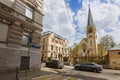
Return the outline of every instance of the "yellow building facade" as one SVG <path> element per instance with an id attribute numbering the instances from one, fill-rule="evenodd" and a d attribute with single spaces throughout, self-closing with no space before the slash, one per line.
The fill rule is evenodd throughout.
<path id="1" fill-rule="evenodd" d="M 52 32 L 48 31 L 49 32 L 44 32 L 42 36 L 42 37 L 41 41 L 42 39 L 41 44 L 42 48 L 41 46 L 42 60 L 44 62 L 52 59 L 61 60 L 65 60 L 63 59 L 68 58 L 69 54 L 68 53 L 68 41 L 64 38 Z"/>
<path id="2" fill-rule="evenodd" d="M 107 59 L 108 64 L 110 68 L 115 69 L 119 69 L 120 71 L 120 49 L 117 48 L 113 49 L 115 48 L 108 50 Z"/>

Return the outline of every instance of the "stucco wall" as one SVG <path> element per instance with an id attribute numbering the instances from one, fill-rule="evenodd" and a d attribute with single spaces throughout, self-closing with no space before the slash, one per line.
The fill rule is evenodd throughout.
<path id="1" fill-rule="evenodd" d="M 15 71 L 17 67 L 20 67 L 21 56 L 27 56 L 27 52 L 28 54 L 27 50 L 21 50 L 17 49 L 7 48 L 0 47 L 0 72 L 13 71 Z M 30 70 L 40 70 L 41 62 L 41 56 L 40 52 L 32 52 L 34 51 L 30 52 Z"/>
<path id="2" fill-rule="evenodd" d="M 118 54 L 120 51 L 120 50 L 109 50 L 109 59 L 110 63 L 109 61 L 110 68 L 115 69 L 120 69 L 120 54 Z"/>

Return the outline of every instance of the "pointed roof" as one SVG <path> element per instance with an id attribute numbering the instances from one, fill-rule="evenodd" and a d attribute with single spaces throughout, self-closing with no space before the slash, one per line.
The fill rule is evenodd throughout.
<path id="1" fill-rule="evenodd" d="M 92 17 L 92 14 L 90 9 L 90 5 L 89 3 L 89 7 L 88 16 L 88 22 L 87 27 L 91 25 L 95 26 L 94 25 Z"/>

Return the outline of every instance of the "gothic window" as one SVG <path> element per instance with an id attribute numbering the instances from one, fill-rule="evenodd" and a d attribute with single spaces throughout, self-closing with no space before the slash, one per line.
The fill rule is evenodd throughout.
<path id="1" fill-rule="evenodd" d="M 90 33 L 92 33 L 93 32 L 91 28 L 87 31 Z"/>
<path id="2" fill-rule="evenodd" d="M 82 45 L 83 52 L 86 52 L 85 48 L 86 50 L 86 44 L 84 42 Z"/>
<path id="3" fill-rule="evenodd" d="M 92 39 L 93 38 L 91 34 L 89 37 L 89 39 Z"/>
<path id="4" fill-rule="evenodd" d="M 92 41 L 90 41 L 90 46 L 92 46 Z"/>

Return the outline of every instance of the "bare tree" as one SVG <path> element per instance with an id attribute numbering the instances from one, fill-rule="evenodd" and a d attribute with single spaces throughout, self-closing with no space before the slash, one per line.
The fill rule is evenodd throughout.
<path id="1" fill-rule="evenodd" d="M 100 39 L 100 44 L 103 45 L 106 50 L 107 50 L 115 46 L 116 44 L 114 41 L 113 37 L 109 35 L 106 35 Z"/>

